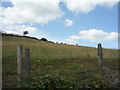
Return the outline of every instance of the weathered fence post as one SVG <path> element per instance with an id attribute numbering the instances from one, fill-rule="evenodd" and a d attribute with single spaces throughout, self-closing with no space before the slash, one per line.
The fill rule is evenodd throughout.
<path id="1" fill-rule="evenodd" d="M 98 47 L 98 62 L 100 70 L 101 75 L 102 73 L 103 60 L 102 47 L 102 46 L 99 42 Z"/>
<path id="2" fill-rule="evenodd" d="M 25 73 L 27 78 L 31 77 L 30 76 L 30 49 L 25 49 Z"/>
<path id="3" fill-rule="evenodd" d="M 18 76 L 19 74 L 18 80 L 21 80 L 22 68 L 22 58 L 23 60 L 22 52 L 23 54 L 22 50 L 23 46 L 21 45 L 20 44 L 17 48 L 17 68 Z"/>

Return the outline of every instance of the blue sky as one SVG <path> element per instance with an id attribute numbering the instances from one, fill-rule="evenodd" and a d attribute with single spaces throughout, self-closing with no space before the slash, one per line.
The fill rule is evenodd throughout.
<path id="1" fill-rule="evenodd" d="M 64 2 L 51 3 L 51 7 L 50 5 L 39 2 L 40 5 L 45 5 L 41 7 L 38 4 L 39 3 L 34 3 L 33 7 L 29 5 L 33 3 L 31 3 L 26 2 L 24 5 L 24 2 L 20 3 L 21 2 L 14 3 L 13 4 L 14 0 L 11 0 L 11 2 L 3 3 L 2 4 L 1 8 L 5 7 L 7 7 L 1 10 L 1 11 L 6 14 L 1 15 L 1 17 L 3 16 L 5 17 L 0 19 L 1 20 L 5 20 L 9 23 L 1 23 L 4 27 L 0 27 L 0 29 L 5 31 L 9 33 L 13 33 L 22 34 L 23 30 L 28 30 L 29 32 L 28 36 L 34 36 L 40 38 L 44 37 L 51 41 L 57 42 L 61 43 L 61 42 L 74 45 L 77 44 L 85 46 L 96 47 L 99 42 L 101 42 L 104 48 L 118 48 L 118 42 L 117 38 L 118 32 L 118 7 L 117 3 L 111 4 L 107 4 L 110 2 L 102 3 L 95 3 L 95 5 L 91 5 L 93 4 L 92 2 L 88 3 L 82 3 L 86 5 L 82 6 L 81 2 L 79 5 L 79 0 L 78 0 L 71 2 L 73 4 L 71 4 L 67 2 L 68 1 Z M 24 9 L 22 12 L 22 8 L 25 8 L 26 12 L 24 14 Z M 34 17 L 35 15 L 39 17 Z M 42 10 L 41 8 L 43 8 L 43 12 Z M 30 13 L 30 14 L 27 13 L 31 12 Z M 43 19 L 46 18 L 46 20 Z"/>

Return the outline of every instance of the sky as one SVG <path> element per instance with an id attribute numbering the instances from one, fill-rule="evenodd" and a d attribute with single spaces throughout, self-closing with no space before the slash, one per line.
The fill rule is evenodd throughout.
<path id="1" fill-rule="evenodd" d="M 96 47 L 98 43 L 102 43 L 103 48 L 106 48 L 117 49 L 118 47 L 118 0 L 107 0 L 24 0 L 24 2 L 21 0 L 1 0 L 0 3 L 0 30 L 2 30 L 8 33 L 10 33 L 22 35 L 24 30 L 29 32 L 28 36 L 36 37 L 40 39 L 44 37 L 50 41 L 69 44 L 76 45 L 76 44 L 84 46 Z"/>

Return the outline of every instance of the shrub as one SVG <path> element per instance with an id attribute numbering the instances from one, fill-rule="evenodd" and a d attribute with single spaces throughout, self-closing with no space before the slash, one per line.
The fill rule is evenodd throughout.
<path id="1" fill-rule="evenodd" d="M 49 41 L 50 43 L 54 43 L 55 42 Z"/>
<path id="2" fill-rule="evenodd" d="M 41 38 L 40 40 L 45 41 L 49 41 L 45 38 Z"/>
<path id="3" fill-rule="evenodd" d="M 80 88 L 96 88 L 107 87 L 104 85 L 102 85 L 101 81 L 99 81 L 97 82 L 91 79 L 87 79 L 83 81 L 81 81 L 69 80 L 63 77 L 53 77 L 49 75 L 45 75 L 43 76 L 35 77 L 31 79 L 22 81 L 17 83 L 17 87 L 22 88 L 43 88 L 51 90 L 54 90 L 56 88 L 77 88 L 75 89 Z"/>
<path id="4" fill-rule="evenodd" d="M 28 31 L 23 31 L 23 35 L 29 34 Z"/>

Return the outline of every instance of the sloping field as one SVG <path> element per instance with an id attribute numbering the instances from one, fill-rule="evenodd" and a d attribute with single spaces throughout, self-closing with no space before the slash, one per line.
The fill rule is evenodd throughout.
<path id="1" fill-rule="evenodd" d="M 97 48 L 81 46 L 77 46 L 64 44 L 59 44 L 47 42 L 45 42 L 37 40 L 24 37 L 8 36 L 3 35 L 2 38 L 2 61 L 3 83 L 3 87 L 15 87 L 15 83 L 17 82 L 17 59 L 16 61 L 17 55 L 17 46 L 19 45 L 23 45 L 24 49 L 27 48 L 29 48 L 31 53 L 30 52 L 31 68 L 31 76 L 33 77 L 37 77 L 43 75 L 50 75 L 54 77 L 58 76 L 59 77 L 64 77 L 68 79 L 75 80 L 81 82 L 92 83 L 91 81 L 96 82 L 95 87 L 100 87 L 100 85 L 106 86 L 107 84 L 105 83 L 100 75 L 100 73 L 98 67 L 97 52 Z M 118 59 L 118 52 L 117 50 L 109 49 L 103 49 L 104 66 L 105 65 L 109 67 L 117 67 Z"/>

